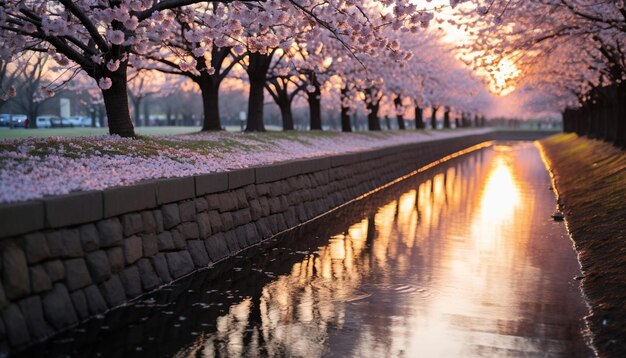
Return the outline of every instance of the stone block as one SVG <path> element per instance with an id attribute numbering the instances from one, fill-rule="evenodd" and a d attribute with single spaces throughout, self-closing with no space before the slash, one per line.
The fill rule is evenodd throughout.
<path id="1" fill-rule="evenodd" d="M 116 273 L 122 270 L 125 265 L 125 261 L 123 249 L 120 247 L 116 247 L 107 250 L 107 257 L 108 257 L 112 273 Z"/>
<path id="2" fill-rule="evenodd" d="M 270 228 L 268 224 L 268 219 L 264 218 L 255 223 L 257 230 L 263 239 L 271 237 L 272 233 Z"/>
<path id="3" fill-rule="evenodd" d="M 125 291 L 127 299 L 131 299 L 137 297 L 143 293 L 141 280 L 138 268 L 135 266 L 131 266 L 120 272 L 119 276 Z"/>
<path id="4" fill-rule="evenodd" d="M 243 227 L 245 233 L 246 241 L 249 245 L 253 245 L 261 241 L 261 237 L 257 231 L 255 224 L 249 223 Z"/>
<path id="5" fill-rule="evenodd" d="M 252 220 L 251 212 L 249 208 L 244 208 L 246 209 L 241 209 L 232 213 L 232 215 L 235 227 L 247 224 L 251 222 Z"/>
<path id="6" fill-rule="evenodd" d="M 298 218 L 297 220 L 296 210 L 294 207 L 290 207 L 284 214 L 287 224 L 291 229 L 299 224 Z"/>
<path id="7" fill-rule="evenodd" d="M 28 202 L 0 204 L 0 238 L 3 237 L 13 236 L 34 231 L 43 229 L 44 225 L 44 205 L 42 201 L 26 201 Z"/>
<path id="8" fill-rule="evenodd" d="M 272 197 L 269 201 L 270 213 L 273 214 L 278 213 L 282 211 L 282 207 L 280 198 L 278 197 Z"/>
<path id="9" fill-rule="evenodd" d="M 180 203 L 179 206 L 179 210 L 181 221 L 184 222 L 195 221 L 196 219 L 196 205 L 195 201 L 185 201 L 187 202 Z"/>
<path id="10" fill-rule="evenodd" d="M 157 224 L 154 215 L 152 211 L 145 211 L 141 212 L 141 217 L 143 225 L 143 229 L 142 232 L 146 234 L 153 234 L 157 233 Z"/>
<path id="11" fill-rule="evenodd" d="M 269 201 L 266 197 L 262 197 L 258 199 L 262 210 L 262 217 L 266 217 L 270 215 L 271 211 Z"/>
<path id="12" fill-rule="evenodd" d="M 60 283 L 56 283 L 51 291 L 44 295 L 43 304 L 44 315 L 46 319 L 55 329 L 59 330 L 77 323 L 78 319 L 66 287 Z"/>
<path id="13" fill-rule="evenodd" d="M 143 245 L 141 237 L 137 236 L 133 236 L 124 240 L 123 246 L 126 265 L 130 265 L 140 259 L 143 255 Z"/>
<path id="14" fill-rule="evenodd" d="M 99 250 L 88 254 L 85 260 L 92 279 L 95 283 L 99 283 L 104 281 L 110 278 L 111 274 L 111 266 L 107 255 L 103 250 Z"/>
<path id="15" fill-rule="evenodd" d="M 70 294 L 70 297 L 77 315 L 80 320 L 84 320 L 89 317 L 89 310 L 87 301 L 84 293 L 81 289 Z"/>
<path id="16" fill-rule="evenodd" d="M 244 187 L 244 190 L 247 200 L 249 200 L 257 198 L 258 194 L 257 195 L 256 185 L 252 184 Z"/>
<path id="17" fill-rule="evenodd" d="M 219 202 L 219 206 L 218 210 L 221 212 L 227 212 L 232 211 L 237 209 L 237 197 L 235 193 L 233 192 L 227 192 L 225 193 L 221 193 L 217 195 Z"/>
<path id="18" fill-rule="evenodd" d="M 186 242 L 185 238 L 182 233 L 179 229 L 176 229 L 171 231 L 175 249 L 179 250 L 184 249 L 186 249 Z"/>
<path id="19" fill-rule="evenodd" d="M 283 195 L 279 197 L 280 201 L 281 211 L 285 211 L 289 208 L 289 204 L 288 199 L 286 195 Z"/>
<path id="20" fill-rule="evenodd" d="M 200 238 L 204 239 L 208 238 L 211 234 L 211 227 L 210 222 L 209 215 L 207 212 L 203 212 L 199 214 L 198 215 L 197 220 Z"/>
<path id="21" fill-rule="evenodd" d="M 64 262 L 66 275 L 66 285 L 70 292 L 72 292 L 76 290 L 87 286 L 91 284 L 91 277 L 88 269 L 84 259 L 80 258 L 75 259 L 71 259 Z"/>
<path id="22" fill-rule="evenodd" d="M 20 346 L 30 342 L 31 339 L 26 320 L 17 304 L 10 304 L 2 313 L 2 320 L 6 327 L 8 341 L 12 347 Z"/>
<path id="23" fill-rule="evenodd" d="M 40 233 L 32 233 L 34 234 L 25 235 L 22 240 L 24 252 L 25 252 L 27 260 L 29 264 L 34 264 L 47 259 L 51 257 L 50 251 L 48 247 L 46 238 L 44 234 Z"/>
<path id="24" fill-rule="evenodd" d="M 52 282 L 56 282 L 65 279 L 65 268 L 61 260 L 55 260 L 53 261 L 49 261 L 44 263 L 43 265 L 48 275 Z"/>
<path id="25" fill-rule="evenodd" d="M 173 250 L 175 248 L 173 240 L 172 235 L 169 231 L 164 231 L 157 236 L 157 242 L 158 250 L 161 251 Z"/>
<path id="26" fill-rule="evenodd" d="M 235 227 L 234 226 L 234 221 L 230 212 L 226 212 L 221 214 L 221 219 L 223 230 L 226 231 L 230 230 Z"/>
<path id="27" fill-rule="evenodd" d="M 226 245 L 224 234 L 220 233 L 210 237 L 204 241 L 208 256 L 210 257 L 211 261 L 215 262 L 229 255 L 229 251 Z"/>
<path id="28" fill-rule="evenodd" d="M 248 199 L 245 192 L 244 188 L 241 188 L 236 190 L 235 189 L 234 193 L 237 199 L 237 209 L 241 209 L 249 207 L 248 206 Z"/>
<path id="29" fill-rule="evenodd" d="M 179 251 L 177 252 L 169 252 L 165 254 L 168 265 L 169 271 L 175 280 L 193 271 L 193 261 L 188 251 Z"/>
<path id="30" fill-rule="evenodd" d="M 166 258 L 164 253 L 159 253 L 150 259 L 154 267 L 157 274 L 160 278 L 163 283 L 168 283 L 173 280 L 169 270 Z"/>
<path id="31" fill-rule="evenodd" d="M 263 215 L 263 211 L 261 205 L 259 201 L 255 199 L 254 199 L 249 202 L 250 208 L 251 219 L 255 221 L 262 217 Z"/>
<path id="32" fill-rule="evenodd" d="M 221 193 L 216 193 L 218 194 L 207 195 L 206 198 L 209 211 L 210 210 L 219 210 L 220 208 L 220 197 Z"/>
<path id="33" fill-rule="evenodd" d="M 185 222 L 187 223 L 183 223 L 180 227 L 180 230 L 185 240 L 194 239 L 198 239 L 200 236 L 198 225 L 196 222 Z"/>
<path id="34" fill-rule="evenodd" d="M 163 221 L 164 228 L 168 230 L 177 225 L 181 223 L 179 208 L 178 204 L 174 203 L 174 204 L 165 205 L 162 207 Z"/>
<path id="35" fill-rule="evenodd" d="M 52 329 L 45 320 L 42 301 L 39 296 L 31 296 L 31 297 L 21 300 L 18 304 L 26 322 L 27 327 L 32 339 L 37 340 L 47 337 L 53 333 Z"/>
<path id="36" fill-rule="evenodd" d="M 45 212 L 45 227 L 56 228 L 85 223 L 99 220 L 103 218 L 103 199 L 101 191 L 90 191 L 86 192 L 78 192 L 60 196 L 47 197 L 43 199 Z"/>
<path id="37" fill-rule="evenodd" d="M 224 191 L 228 189 L 228 174 L 223 172 L 219 173 L 214 173 L 199 175 L 195 176 L 195 182 L 196 196 L 198 196 Z"/>
<path id="38" fill-rule="evenodd" d="M 189 252 L 191 256 L 193 262 L 196 267 L 206 267 L 210 262 L 210 260 L 203 242 L 200 240 L 189 240 L 187 243 Z"/>
<path id="39" fill-rule="evenodd" d="M 156 207 L 156 185 L 153 180 L 144 182 L 128 186 L 109 188 L 103 191 L 104 218 L 116 216 L 127 213 L 139 211 Z"/>
<path id="40" fill-rule="evenodd" d="M 360 153 L 350 153 L 346 154 L 338 155 L 333 155 L 330 159 L 330 166 L 333 167 L 339 167 L 353 164 L 359 162 L 361 158 L 360 157 Z"/>
<path id="41" fill-rule="evenodd" d="M 209 210 L 208 201 L 203 197 L 200 198 L 197 198 L 195 201 L 195 205 L 196 211 L 197 213 L 201 213 Z"/>
<path id="42" fill-rule="evenodd" d="M 270 184 L 257 184 L 256 187 L 258 195 L 259 196 L 265 196 L 269 195 L 270 191 Z"/>
<path id="43" fill-rule="evenodd" d="M 96 285 L 92 285 L 84 289 L 84 293 L 88 306 L 89 314 L 94 315 L 99 314 L 104 312 L 108 309 L 105 301 L 100 291 Z"/>
<path id="44" fill-rule="evenodd" d="M 300 168 L 300 173 L 308 173 L 322 171 L 331 168 L 332 162 L 332 157 L 319 157 L 315 158 L 299 160 Z"/>
<path id="45" fill-rule="evenodd" d="M 122 220 L 124 235 L 126 237 L 140 233 L 143 231 L 143 225 L 142 218 L 141 214 L 137 213 L 130 213 L 122 216 Z"/>
<path id="46" fill-rule="evenodd" d="M 163 215 L 161 210 L 154 210 L 153 213 L 155 219 L 157 231 L 157 233 L 160 233 L 164 231 Z"/>
<path id="47" fill-rule="evenodd" d="M 235 234 L 236 237 L 240 248 L 244 249 L 250 246 L 248 242 L 247 241 L 247 235 L 245 227 L 241 226 L 234 230 Z"/>
<path id="48" fill-rule="evenodd" d="M 5 292 L 6 297 L 11 301 L 14 301 L 31 293 L 31 291 L 28 264 L 23 250 L 16 245 L 10 244 L 6 246 L 2 252 L 2 274 Z"/>
<path id="49" fill-rule="evenodd" d="M 224 231 L 224 225 L 223 225 L 221 217 L 217 211 L 213 210 L 208 212 L 211 229 L 211 230 L 213 234 Z"/>
<path id="50" fill-rule="evenodd" d="M 99 221 L 96 225 L 97 229 L 100 240 L 100 247 L 108 247 L 120 245 L 122 241 L 123 237 L 123 228 L 118 218 L 105 219 L 107 220 Z"/>
<path id="51" fill-rule="evenodd" d="M 246 246 L 242 247 L 234 230 L 233 231 L 229 231 L 224 233 L 224 237 L 227 249 L 228 248 L 229 253 L 235 253 L 239 251 Z"/>
<path id="52" fill-rule="evenodd" d="M 105 301 L 110 308 L 115 307 L 125 302 L 126 296 L 124 288 L 118 275 L 113 275 L 110 279 L 104 282 L 100 286 L 100 290 Z"/>
<path id="53" fill-rule="evenodd" d="M 83 253 L 79 230 L 77 229 L 72 229 L 70 230 L 60 230 L 51 232 L 47 234 L 47 242 L 50 252 L 53 257 L 68 258 L 79 257 L 83 256 Z"/>
<path id="54" fill-rule="evenodd" d="M 234 170 L 227 172 L 228 178 L 228 189 L 230 190 L 245 186 L 251 184 L 255 183 L 255 168 L 246 168 L 244 169 Z"/>
<path id="55" fill-rule="evenodd" d="M 157 235 L 150 233 L 151 234 L 146 234 L 142 235 L 142 239 L 143 255 L 145 257 L 149 257 L 154 255 L 158 253 L 158 246 Z"/>
<path id="56" fill-rule="evenodd" d="M 289 228 L 286 222 L 283 214 L 276 214 L 277 216 L 278 226 L 279 232 L 281 232 L 286 230 Z"/>
<path id="57" fill-rule="evenodd" d="M 79 227 L 79 233 L 83 251 L 88 252 L 94 251 L 99 248 L 100 242 L 97 229 L 94 224 L 87 224 Z"/>
<path id="58" fill-rule="evenodd" d="M 298 175 L 300 171 L 300 164 L 296 161 L 289 161 L 276 164 L 272 164 L 255 168 L 255 183 L 260 184 L 270 182 L 272 182 L 283 179 L 293 176 Z"/>
<path id="59" fill-rule="evenodd" d="M 154 269 L 149 259 L 144 258 L 138 261 L 137 266 L 141 280 L 144 291 L 148 291 L 153 289 L 162 284 L 161 280 L 154 270 Z"/>
<path id="60" fill-rule="evenodd" d="M 161 205 L 162 204 L 170 203 L 193 198 L 195 195 L 195 182 L 194 177 L 181 177 L 177 178 L 161 179 L 156 181 L 157 191 L 157 204 Z"/>
<path id="61" fill-rule="evenodd" d="M 31 289 L 33 293 L 39 293 L 47 291 L 52 288 L 52 281 L 50 277 L 43 266 L 44 265 L 38 265 L 36 266 L 32 266 L 29 270 Z"/>

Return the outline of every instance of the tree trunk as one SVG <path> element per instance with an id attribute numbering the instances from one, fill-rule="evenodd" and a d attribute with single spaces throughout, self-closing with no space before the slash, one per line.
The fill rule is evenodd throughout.
<path id="1" fill-rule="evenodd" d="M 149 100 L 145 100 L 143 104 L 143 108 L 144 118 L 143 122 L 144 126 L 150 126 L 150 102 Z"/>
<path id="2" fill-rule="evenodd" d="M 381 129 L 380 120 L 378 117 L 379 104 L 373 104 L 373 102 L 368 104 L 367 103 L 367 107 L 370 112 L 369 111 L 368 118 L 368 129 L 371 131 L 380 131 Z"/>
<path id="3" fill-rule="evenodd" d="M 431 127 L 432 129 L 436 129 L 437 127 L 437 123 L 436 114 L 438 110 L 438 107 L 434 107 L 433 105 L 431 113 Z"/>
<path id="4" fill-rule="evenodd" d="M 142 126 L 142 122 L 140 117 L 141 115 L 141 103 L 143 98 L 139 96 L 135 96 L 137 97 L 131 97 L 131 101 L 133 105 L 133 112 L 134 112 L 133 116 L 135 124 L 138 127 Z"/>
<path id="5" fill-rule="evenodd" d="M 405 130 L 406 129 L 404 120 L 403 115 L 401 111 L 402 107 L 402 100 L 400 96 L 396 96 L 394 100 L 394 104 L 396 111 L 396 116 L 398 124 L 398 128 L 401 130 Z"/>
<path id="6" fill-rule="evenodd" d="M 130 117 L 128 100 L 127 83 L 127 71 L 126 64 L 123 64 L 116 72 L 109 74 L 112 81 L 112 86 L 106 90 L 102 90 L 102 93 L 108 119 L 109 133 L 112 135 L 118 135 L 122 137 L 136 137 L 134 127 Z"/>
<path id="7" fill-rule="evenodd" d="M 321 109 L 321 90 L 319 84 L 316 79 L 314 74 L 312 75 L 313 85 L 316 91 L 309 93 L 307 91 L 307 96 L 308 100 L 310 116 L 310 130 L 322 130 Z"/>
<path id="8" fill-rule="evenodd" d="M 345 106 L 344 103 L 348 93 L 348 89 L 346 88 L 342 88 L 341 91 L 341 98 L 340 96 L 341 104 L 341 122 L 342 132 L 350 132 L 352 131 L 352 127 L 350 121 L 350 113 L 349 115 L 350 108 Z"/>
<path id="9" fill-rule="evenodd" d="M 294 122 L 291 107 L 291 102 L 287 99 L 281 99 L 280 103 L 277 103 L 280 109 L 282 118 L 283 128 L 284 131 L 294 130 Z"/>
<path id="10" fill-rule="evenodd" d="M 415 128 L 418 129 L 423 129 L 425 126 L 423 119 L 423 112 L 422 108 L 416 105 L 415 108 Z"/>
<path id="11" fill-rule="evenodd" d="M 219 109 L 219 83 L 215 83 L 202 77 L 198 84 L 201 91 L 204 118 L 202 127 L 202 131 L 215 131 L 222 130 Z"/>
<path id="12" fill-rule="evenodd" d="M 247 125 L 245 131 L 250 132 L 265 132 L 264 119 L 264 99 L 265 83 L 267 80 L 267 74 L 270 64 L 271 64 L 272 54 L 252 53 L 248 55 L 249 59 L 249 64 L 247 71 L 249 77 L 250 87 L 248 105 Z"/>
<path id="13" fill-rule="evenodd" d="M 455 128 L 459 128 L 461 126 L 459 117 L 455 117 Z"/>
<path id="14" fill-rule="evenodd" d="M 450 108 L 448 107 L 446 107 L 444 111 L 444 122 L 443 124 L 444 128 L 451 128 L 450 115 Z"/>

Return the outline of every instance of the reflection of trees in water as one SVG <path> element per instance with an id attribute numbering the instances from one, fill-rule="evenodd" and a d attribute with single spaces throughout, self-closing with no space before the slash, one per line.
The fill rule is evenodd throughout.
<path id="1" fill-rule="evenodd" d="M 452 167 L 439 166 L 427 176 L 421 175 L 408 181 L 406 190 L 390 200 L 373 214 L 350 226 L 344 233 L 333 236 L 327 244 L 292 266 L 291 270 L 265 286 L 257 302 L 248 299 L 232 307 L 227 314 L 218 319 L 218 331 L 202 338 L 206 352 L 212 351 L 232 355 L 249 355 L 256 351 L 271 355 L 316 356 L 324 354 L 328 339 L 332 339 L 331 330 L 341 329 L 356 322 L 346 322 L 350 306 L 368 298 L 368 293 L 359 289 L 364 281 L 392 289 L 394 285 L 394 277 L 408 275 L 437 255 L 421 255 L 420 246 L 432 248 L 437 245 L 424 245 L 423 240 L 430 240 L 445 222 L 440 219 L 452 211 L 454 215 L 472 195 L 464 191 L 473 190 L 481 176 L 463 175 L 472 168 L 464 164 L 465 160 Z M 373 319 L 359 324 L 359 330 L 342 330 L 342 349 L 351 350 L 345 345 L 385 352 L 392 343 L 394 317 L 402 316 L 403 312 L 394 312 L 395 304 L 382 307 L 371 307 Z M 353 339 L 346 339 L 345 334 L 354 334 Z M 417 285 L 428 275 L 418 277 Z"/>
<path id="2" fill-rule="evenodd" d="M 535 174 L 532 168 L 510 166 L 510 154 L 491 151 L 478 151 L 446 166 L 441 166 L 403 182 L 372 215 L 370 210 L 357 211 L 362 219 L 295 264 L 286 273 L 264 286 L 260 295 L 243 300 L 218 319 L 217 331 L 198 338 L 205 356 L 221 355 L 238 356 L 270 355 L 317 357 L 328 353 L 328 347 L 333 347 L 332 353 L 339 356 L 399 354 L 416 341 L 415 330 L 422 335 L 425 326 L 438 322 L 425 336 L 440 339 L 452 330 L 469 334 L 474 330 L 519 337 L 530 336 L 537 327 L 520 318 L 522 312 L 542 312 L 556 309 L 552 302 L 569 300 L 566 292 L 556 292 L 548 287 L 553 271 L 541 272 L 546 265 L 535 267 L 529 245 L 531 228 L 537 217 L 527 212 L 536 206 L 525 194 L 515 205 L 507 195 L 515 195 L 519 181 Z M 414 304 L 398 303 L 391 295 L 401 282 L 435 291 L 436 299 L 420 299 L 413 295 Z M 550 340 L 534 340 L 534 347 L 550 348 Z M 373 285 L 384 292 L 369 298 L 368 289 Z M 449 342 L 452 348 L 458 348 L 472 341 Z M 549 321 L 535 317 L 542 324 L 549 328 Z M 499 215 L 503 223 L 496 223 L 492 218 Z M 504 302 L 492 303 L 493 297 L 499 297 Z M 501 236 L 513 229 L 511 238 Z M 481 347 L 487 354 L 498 352 Z M 543 306 L 532 302 L 550 302 Z M 451 292 L 456 290 L 457 296 L 451 298 Z M 574 321 L 566 331 L 576 326 Z"/>

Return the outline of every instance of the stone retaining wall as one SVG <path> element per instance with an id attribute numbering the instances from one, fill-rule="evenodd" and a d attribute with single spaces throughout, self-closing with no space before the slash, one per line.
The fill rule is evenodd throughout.
<path id="1" fill-rule="evenodd" d="M 294 161 L 222 173 L 152 181 L 94 192 L 84 192 L 24 203 L 0 206 L 0 246 L 1 254 L 0 311 L 0 354 L 10 352 L 45 338 L 190 273 L 232 255 L 273 235 L 304 222 L 446 155 L 494 138 L 495 133 L 464 137 L 391 147 L 365 152 Z"/>

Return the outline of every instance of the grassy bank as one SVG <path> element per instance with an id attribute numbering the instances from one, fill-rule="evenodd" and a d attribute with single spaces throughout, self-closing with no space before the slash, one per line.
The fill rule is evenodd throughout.
<path id="1" fill-rule="evenodd" d="M 593 341 L 601 357 L 626 357 L 626 152 L 603 142 L 579 137 L 573 134 L 561 134 L 542 140 L 541 144 L 555 178 L 556 184 L 566 217 L 569 229 L 578 252 L 584 276 L 582 283 L 584 292 L 591 306 L 591 314 L 587 317 L 589 326 L 594 336 Z"/>

